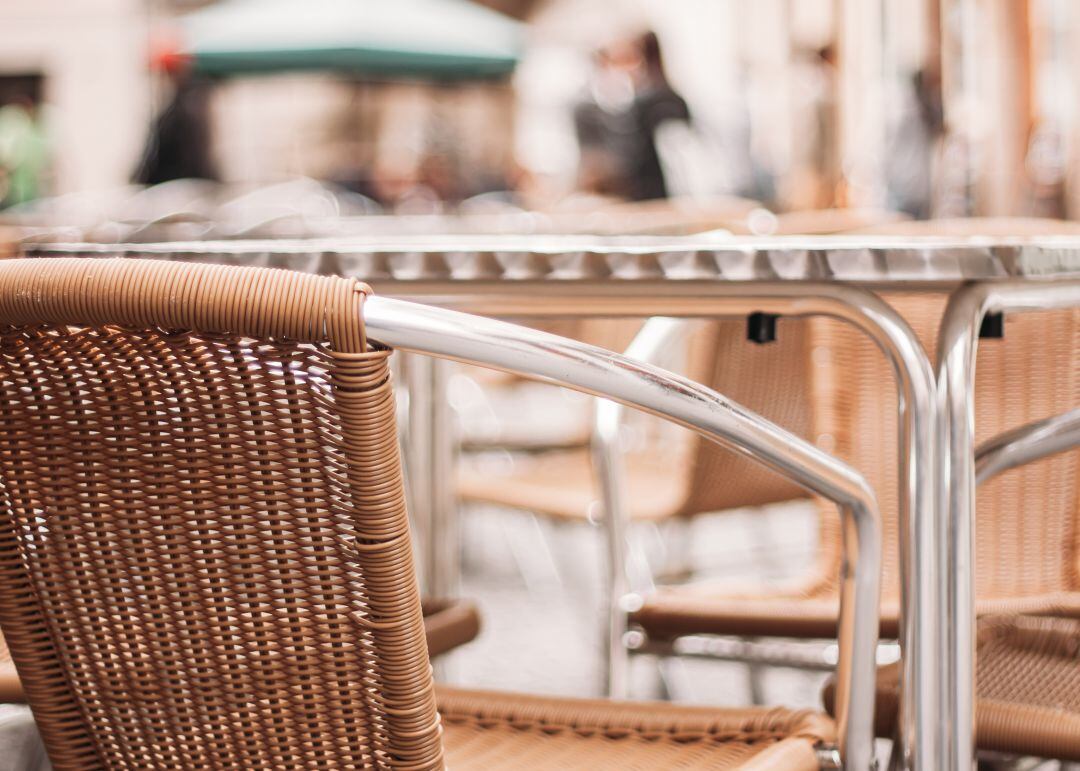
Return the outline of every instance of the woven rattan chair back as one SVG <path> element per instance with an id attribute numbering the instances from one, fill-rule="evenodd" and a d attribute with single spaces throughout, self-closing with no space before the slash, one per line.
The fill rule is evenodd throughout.
<path id="1" fill-rule="evenodd" d="M 0 624 L 56 769 L 162 769 L 441 768 L 440 732 L 410 547 L 386 351 L 368 349 L 362 318 L 365 287 L 355 281 L 263 269 L 135 260 L 50 259 L 0 262 L 0 609 Z"/>
<path id="2" fill-rule="evenodd" d="M 1071 599 L 1062 594 L 1080 591 L 1080 556 L 1078 451 L 1060 455 L 1005 473 L 977 490 L 976 590 L 981 611 L 1051 610 L 1080 614 L 1080 594 Z M 899 598 L 897 507 L 898 457 L 895 444 L 897 393 L 888 364 L 872 343 L 834 320 L 815 320 L 813 346 L 819 346 L 827 375 L 814 371 L 820 383 L 816 433 L 836 437 L 833 452 L 861 471 L 876 490 L 884 522 L 884 553 L 883 600 L 887 608 Z M 1004 339 L 985 339 L 979 347 L 975 389 L 975 438 L 978 443 L 1021 425 L 1065 412 L 1080 403 L 1080 374 L 1075 355 L 1080 338 L 1080 311 L 1017 314 L 1006 321 Z M 877 224 L 855 232 L 871 235 L 943 236 L 1033 236 L 1077 233 L 1078 223 L 1044 219 L 1004 218 L 965 219 Z M 909 322 L 934 361 L 936 357 L 937 335 L 948 296 L 945 292 L 889 293 L 883 297 Z M 822 555 L 822 581 L 830 581 L 840 556 L 838 539 Z M 823 505 L 823 519 L 835 521 L 835 516 Z"/>
<path id="3" fill-rule="evenodd" d="M 1077 571 L 1078 453 L 1063 454 L 1009 472 L 979 488 L 977 495 L 977 594 L 983 611 L 1011 608 L 1014 601 L 1041 596 L 1055 604 L 1065 601 L 1060 593 L 1080 590 Z M 812 321 L 810 346 L 814 352 L 814 432 L 821 447 L 857 468 L 876 490 L 883 517 L 883 606 L 896 608 L 899 596 L 897 390 L 889 364 L 871 340 L 838 321 L 819 319 Z M 1080 403 L 1080 372 L 1074 355 L 1080 344 L 1080 312 L 1060 311 L 1018 315 L 1007 320 L 1004 339 L 985 339 L 979 347 L 975 394 L 976 441 L 983 441 L 1012 428 L 1064 412 Z M 934 359 L 938 330 L 947 299 L 943 292 L 891 293 L 883 296 L 910 324 Z M 840 560 L 840 534 L 834 509 L 821 503 L 822 538 L 818 577 L 821 592 L 829 590 Z"/>
<path id="4" fill-rule="evenodd" d="M 813 421 L 813 392 L 807 389 L 810 355 L 807 343 L 807 323 L 799 319 L 779 319 L 776 340 L 765 344 L 747 342 L 746 320 L 725 320 L 709 322 L 690 336 L 688 355 L 688 373 L 693 380 L 703 383 L 803 438 L 810 439 Z M 691 440 L 690 460 L 684 485 L 685 497 L 678 513 L 684 516 L 745 506 L 755 506 L 807 497 L 803 489 L 758 464 L 716 444 L 694 436 Z"/>

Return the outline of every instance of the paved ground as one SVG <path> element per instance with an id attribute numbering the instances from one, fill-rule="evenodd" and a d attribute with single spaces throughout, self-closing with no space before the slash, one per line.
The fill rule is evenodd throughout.
<path id="1" fill-rule="evenodd" d="M 603 547 L 598 529 L 588 525 L 554 525 L 519 513 L 490 509 L 469 511 L 465 520 L 466 560 L 462 594 L 479 602 L 485 626 L 480 638 L 453 656 L 446 666 L 446 680 L 465 685 L 567 696 L 601 696 L 602 594 Z M 703 518 L 692 526 L 691 562 L 715 580 L 772 582 L 790 578 L 809 568 L 816 542 L 815 515 L 810 505 L 796 503 L 763 510 L 744 510 Z M 702 661 L 685 661 L 674 672 L 673 695 L 679 701 L 740 706 L 749 702 L 747 670 L 744 665 Z M 795 706 L 818 706 L 822 675 L 776 669 L 765 676 L 768 702 Z M 656 697 L 657 671 L 651 659 L 643 657 L 635 662 L 633 688 L 636 698 Z M 657 533 L 646 530 L 640 534 L 656 550 Z"/>

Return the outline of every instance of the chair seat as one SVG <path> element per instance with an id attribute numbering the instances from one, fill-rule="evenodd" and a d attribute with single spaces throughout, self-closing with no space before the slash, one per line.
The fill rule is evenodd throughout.
<path id="1" fill-rule="evenodd" d="M 665 703 L 622 703 L 477 692 L 439 687 L 436 694 L 444 729 L 444 745 L 449 769 L 532 769 L 649 770 L 663 768 L 694 769 L 783 769 L 787 771 L 819 769 L 814 746 L 835 741 L 835 727 L 823 713 L 772 708 L 733 709 L 677 706 Z"/>
<path id="2" fill-rule="evenodd" d="M 478 468 L 464 468 L 458 473 L 457 494 L 462 500 L 530 511 L 559 519 L 580 521 L 599 515 L 599 492 L 596 485 L 588 452 L 583 450 L 553 453 L 518 460 L 512 472 L 507 474 L 494 474 Z M 626 499 L 631 519 L 641 521 L 658 521 L 675 516 L 684 498 L 678 463 L 657 453 L 631 453 L 626 455 L 624 477 L 627 487 Z"/>
<path id="3" fill-rule="evenodd" d="M 684 635 L 703 634 L 834 639 L 838 632 L 839 597 L 831 589 L 765 594 L 732 594 L 706 582 L 661 588 L 647 598 L 641 608 L 631 615 L 631 622 L 641 627 L 651 639 L 664 640 Z M 1003 614 L 1038 614 L 1080 617 L 1080 593 L 1057 592 L 1026 597 L 1005 597 L 980 599 L 977 608 L 980 615 Z M 882 598 L 880 636 L 884 639 L 896 639 L 899 635 L 899 597 L 886 595 Z"/>
<path id="4" fill-rule="evenodd" d="M 977 640 L 976 742 L 979 749 L 1012 754 L 1080 761 L 1080 620 L 1024 616 L 995 616 L 980 619 Z M 875 730 L 879 736 L 890 736 L 896 723 L 899 704 L 899 664 L 894 664 L 878 670 Z M 834 710 L 835 683 L 830 681 L 823 693 L 827 709 Z"/>

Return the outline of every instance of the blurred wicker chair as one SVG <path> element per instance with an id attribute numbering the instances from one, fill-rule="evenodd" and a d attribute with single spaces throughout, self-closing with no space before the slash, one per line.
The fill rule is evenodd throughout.
<path id="1" fill-rule="evenodd" d="M 979 620 L 976 641 L 976 747 L 982 751 L 1080 762 L 1080 661 L 1076 658 L 1080 645 L 1080 620 L 1031 616 L 987 616 Z M 898 663 L 879 669 L 877 680 L 878 692 L 874 731 L 881 737 L 892 736 L 896 726 L 900 698 Z M 825 706 L 832 711 L 836 691 L 830 682 L 824 693 Z"/>
<path id="2" fill-rule="evenodd" d="M 974 217 L 934 220 L 915 220 L 886 223 L 867 223 L 845 229 L 844 233 L 868 235 L 966 237 L 1018 237 L 1048 235 L 1080 235 L 1080 223 L 1073 221 L 1027 217 Z"/>
<path id="3" fill-rule="evenodd" d="M 642 425 L 625 458 L 628 512 L 633 522 L 683 529 L 699 514 L 747 506 L 756 506 L 809 497 L 803 489 L 735 453 L 695 436 L 654 434 Z M 730 320 L 703 323 L 685 339 L 672 339 L 672 346 L 686 345 L 687 376 L 719 391 L 800 436 L 809 437 L 811 394 L 803 387 L 810 366 L 804 321 L 781 319 L 777 341 L 764 346 L 746 343 L 747 329 L 744 321 Z M 490 505 L 522 511 L 561 523 L 584 523 L 604 518 L 601 495 L 587 447 L 518 459 L 508 473 L 496 473 L 481 465 L 461 464 L 457 485 L 458 500 L 464 505 Z M 687 556 L 672 548 L 661 573 L 683 575 L 687 568 Z M 678 543 L 688 545 L 688 538 L 679 538 Z"/>
<path id="4" fill-rule="evenodd" d="M 386 349 L 370 345 L 364 328 L 366 288 L 352 280 L 261 269 L 134 260 L 44 259 L 0 263 L 0 425 L 6 440 L 0 459 L 0 622 L 55 769 L 267 768 L 588 768 L 817 768 L 835 757 L 836 727 L 823 715 L 780 709 L 733 710 L 544 699 L 437 689 L 432 684 L 411 551 Z M 870 709 L 878 543 L 873 497 L 858 476 L 829 463 L 791 437 L 793 469 L 833 491 L 851 508 L 859 537 L 849 617 L 847 700 Z M 867 768 L 871 757 L 867 715 L 852 707 L 841 725 L 841 747 L 859 746 Z M 776 430 L 757 423 L 758 448 L 772 448 Z M 652 388 L 661 373 L 618 376 Z M 726 418 L 748 436 L 750 418 L 733 411 Z"/>
<path id="5" fill-rule="evenodd" d="M 906 216 L 897 212 L 880 209 L 866 209 L 828 209 L 787 212 L 777 215 L 775 229 L 761 235 L 821 235 L 848 232 L 856 228 L 883 227 L 893 227 L 901 224 L 906 220 Z"/>
<path id="6" fill-rule="evenodd" d="M 590 404 L 583 396 L 577 404 L 560 403 L 560 413 L 571 412 L 568 416 L 548 414 L 543 421 L 525 419 L 520 407 L 539 397 L 553 395 L 552 387 L 510 374 L 476 367 L 462 367 L 462 373 L 474 383 L 480 399 L 460 416 L 460 443 L 463 450 L 473 452 L 497 450 L 533 453 L 557 450 L 584 449 L 588 444 L 590 428 Z M 610 350 L 623 351 L 641 327 L 641 319 L 604 318 L 580 320 L 517 320 L 521 324 Z"/>
<path id="7" fill-rule="evenodd" d="M 978 608 L 980 613 L 1054 612 L 1080 615 L 1080 578 L 1074 569 L 1077 557 L 1071 534 L 1079 524 L 1076 499 L 1080 486 L 1073 457 L 1061 457 L 1023 469 L 978 491 Z M 897 392 L 889 367 L 873 342 L 852 329 L 828 318 L 808 321 L 807 344 L 812 351 L 810 431 L 820 445 L 860 470 L 876 490 L 883 513 L 885 538 L 881 637 L 897 637 L 899 604 Z M 666 587 L 649 596 L 629 620 L 645 634 L 644 646 L 669 648 L 672 640 L 685 635 L 774 636 L 800 638 L 831 638 L 836 635 L 835 581 L 839 544 L 835 516 L 826 504 L 821 507 L 818 566 L 799 584 L 779 593 L 733 596 L 706 583 Z M 1057 415 L 1080 401 L 1080 373 L 1072 363 L 1080 334 L 1080 312 L 1022 314 L 1008 321 L 1004 338 L 980 346 L 975 399 L 977 440 L 984 440 L 1020 425 Z M 858 231 L 865 234 L 948 235 L 1050 234 L 1075 232 L 1075 223 L 1008 219 L 887 223 Z M 917 334 L 934 360 L 938 327 L 948 297 L 937 291 L 884 294 Z M 774 377 L 787 379 L 788 369 L 778 369 Z M 1041 527 L 1025 526 L 1037 519 Z"/>
<path id="8" fill-rule="evenodd" d="M 980 619 L 976 639 L 976 745 L 979 750 L 1080 762 L 1080 619 L 1025 615 L 989 615 Z M 977 454 L 978 481 L 981 485 L 1000 473 L 1015 474 L 1014 468 L 1031 463 L 1045 463 L 1045 458 L 1074 449 L 1080 441 L 1080 408 L 1052 419 L 1026 425 L 983 443 Z M 884 738 L 892 735 L 896 728 L 900 701 L 899 662 L 878 669 L 875 732 Z M 835 682 L 829 680 L 823 694 L 826 709 L 835 709 Z M 1075 608 L 1040 608 L 1036 609 L 1046 614 L 1058 610 L 1066 615 L 1076 615 Z"/>

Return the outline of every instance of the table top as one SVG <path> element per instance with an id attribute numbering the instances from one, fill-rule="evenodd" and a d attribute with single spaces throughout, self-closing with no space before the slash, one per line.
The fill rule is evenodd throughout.
<path id="1" fill-rule="evenodd" d="M 559 283 L 603 280 L 654 281 L 838 281 L 890 286 L 951 283 L 976 279 L 1080 277 L 1080 236 L 1012 237 L 787 236 L 783 237 L 736 237 L 720 235 L 684 237 L 494 236 L 418 236 L 288 240 L 175 242 L 154 244 L 26 243 L 21 251 L 28 256 L 123 256 L 282 267 L 324 274 L 354 276 L 381 286 L 403 282 L 435 282 L 449 288 L 458 282 L 529 281 L 551 282 L 553 291 Z"/>

